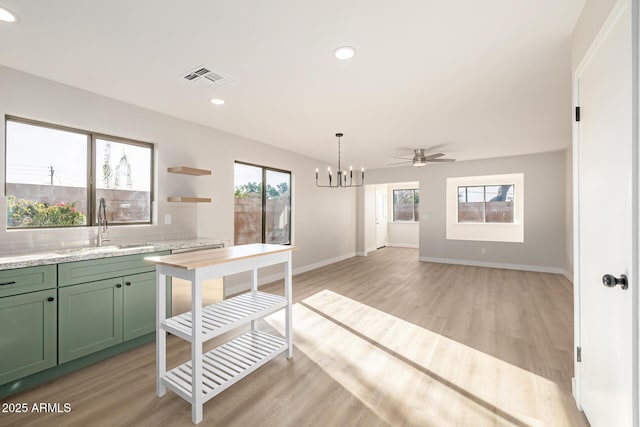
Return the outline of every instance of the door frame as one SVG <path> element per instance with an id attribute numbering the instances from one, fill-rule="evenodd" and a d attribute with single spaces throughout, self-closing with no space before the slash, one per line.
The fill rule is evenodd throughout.
<path id="1" fill-rule="evenodd" d="M 632 338 L 633 364 L 632 369 L 633 383 L 632 387 L 633 417 L 633 426 L 639 426 L 639 391 L 640 375 L 638 367 L 638 349 L 640 322 L 638 311 L 640 304 L 640 292 L 638 292 L 638 266 L 640 262 L 638 246 L 639 232 L 638 221 L 640 206 L 640 182 L 638 168 L 640 162 L 638 146 L 638 125 L 639 121 L 638 92 L 639 69 L 638 65 L 639 47 L 639 0 L 618 0 L 588 49 L 572 77 L 572 98 L 574 107 L 580 105 L 580 78 L 620 17 L 626 7 L 631 7 L 632 21 L 632 87 L 632 192 L 632 249 L 629 290 L 632 294 Z M 580 245 L 580 202 L 579 198 L 580 182 L 580 127 L 574 118 L 572 126 L 573 208 L 574 300 L 574 375 L 572 387 L 573 395 L 578 408 L 582 411 L 582 364 L 577 361 L 577 348 L 581 346 L 582 291 L 580 273 L 581 262 Z"/>

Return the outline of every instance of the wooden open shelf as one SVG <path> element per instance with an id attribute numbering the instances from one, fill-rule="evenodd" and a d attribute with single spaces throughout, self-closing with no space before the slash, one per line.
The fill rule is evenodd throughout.
<path id="1" fill-rule="evenodd" d="M 169 167 L 167 170 L 168 172 L 173 173 L 183 174 L 197 176 L 211 175 L 211 170 L 201 169 L 183 166 L 178 166 L 176 167 Z"/>
<path id="2" fill-rule="evenodd" d="M 177 197 L 168 197 L 167 200 L 169 202 L 193 203 L 209 203 L 213 200 L 211 198 L 191 197 L 179 196 L 175 196 Z"/>

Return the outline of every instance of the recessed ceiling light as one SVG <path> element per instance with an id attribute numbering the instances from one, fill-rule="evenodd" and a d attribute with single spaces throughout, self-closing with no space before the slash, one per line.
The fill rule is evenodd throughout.
<path id="1" fill-rule="evenodd" d="M 0 8 L 0 21 L 8 22 L 11 23 L 16 21 L 16 17 L 12 13 L 5 9 L 1 7 Z"/>
<path id="2" fill-rule="evenodd" d="M 334 56 L 338 59 L 342 60 L 346 60 L 352 58 L 355 54 L 355 48 L 350 46 L 344 46 L 337 48 L 334 52 Z"/>
<path id="3" fill-rule="evenodd" d="M 225 104 L 225 101 L 222 99 L 217 98 L 214 98 L 210 99 L 210 101 L 211 103 L 217 105 L 221 105 Z"/>

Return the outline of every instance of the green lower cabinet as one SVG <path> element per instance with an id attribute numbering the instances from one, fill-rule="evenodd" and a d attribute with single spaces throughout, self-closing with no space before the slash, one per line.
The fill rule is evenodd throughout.
<path id="1" fill-rule="evenodd" d="M 123 342 L 123 278 L 115 278 L 59 288 L 59 309 L 58 318 L 59 322 L 58 353 L 59 364 L 64 363 Z"/>
<path id="2" fill-rule="evenodd" d="M 46 369 L 56 365 L 56 350 L 57 318 L 56 289 L 42 291 L 2 298 L 0 300 L 0 385 L 8 382 Z"/>
<path id="3" fill-rule="evenodd" d="M 123 315 L 124 327 L 124 341 L 134 338 L 153 332 L 155 329 L 156 318 L 155 314 L 156 294 L 156 276 L 155 272 L 148 272 L 124 277 L 124 311 Z"/>

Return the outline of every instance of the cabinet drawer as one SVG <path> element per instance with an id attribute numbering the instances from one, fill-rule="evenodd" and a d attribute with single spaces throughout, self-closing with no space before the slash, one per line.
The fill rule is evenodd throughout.
<path id="1" fill-rule="evenodd" d="M 0 298 L 20 294 L 49 289 L 56 287 L 56 265 L 41 266 L 15 269 L 0 271 Z"/>
<path id="2" fill-rule="evenodd" d="M 155 271 L 155 265 L 144 261 L 145 257 L 168 254 L 168 252 L 159 252 L 155 253 L 146 253 L 89 260 L 58 264 L 58 286 L 65 286 L 118 277 L 126 275 L 136 274 Z"/>

